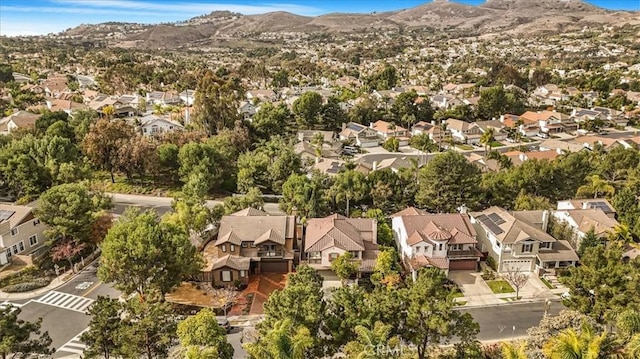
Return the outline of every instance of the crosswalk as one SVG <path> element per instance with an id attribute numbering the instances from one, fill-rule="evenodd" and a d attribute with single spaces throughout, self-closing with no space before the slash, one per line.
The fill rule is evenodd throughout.
<path id="1" fill-rule="evenodd" d="M 86 345 L 80 340 L 81 335 L 88 329 L 81 332 L 76 336 L 70 340 L 57 350 L 56 353 L 70 353 L 73 355 L 77 355 L 79 359 L 84 350 L 86 349 Z"/>
<path id="2" fill-rule="evenodd" d="M 94 301 L 93 299 L 55 291 L 51 291 L 42 297 L 34 301 L 34 302 L 53 306 L 78 312 L 85 313 L 88 308 Z"/>

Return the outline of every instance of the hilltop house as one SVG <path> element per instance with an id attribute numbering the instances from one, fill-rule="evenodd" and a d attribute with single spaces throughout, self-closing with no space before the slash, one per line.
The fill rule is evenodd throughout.
<path id="1" fill-rule="evenodd" d="M 294 249 L 297 245 L 296 241 L 300 238 L 295 216 L 271 216 L 260 210 L 249 208 L 221 218 L 217 239 L 204 247 L 205 267 L 202 271 L 203 280 L 210 282 L 215 286 L 229 286 L 239 284 L 247 284 L 249 275 L 270 272 L 284 273 L 292 271 L 294 258 Z"/>
<path id="2" fill-rule="evenodd" d="M 512 270 L 519 270 L 524 273 L 539 272 L 572 266 L 578 262 L 578 256 L 566 240 L 557 240 L 546 232 L 551 214 L 547 211 L 520 211 L 510 212 L 498 207 L 492 207 L 481 212 L 471 213 L 471 221 L 475 227 L 481 251 L 494 259 L 497 265 L 497 272 L 502 273 Z"/>
<path id="3" fill-rule="evenodd" d="M 172 132 L 182 130 L 185 128 L 181 124 L 168 118 L 155 115 L 151 114 L 140 118 L 140 128 L 142 133 L 146 136 L 150 136 L 159 134 L 167 132 Z"/>
<path id="4" fill-rule="evenodd" d="M 405 266 L 414 276 L 419 268 L 426 267 L 437 267 L 447 272 L 451 270 L 476 270 L 482 254 L 476 247 L 476 232 L 467 213 L 443 214 L 430 214 L 415 208 L 411 207 L 392 215 L 392 228 L 401 259 Z"/>
<path id="5" fill-rule="evenodd" d="M 18 255 L 28 256 L 35 255 L 45 242 L 46 238 L 43 233 L 47 227 L 34 215 L 32 207 L 6 204 L 0 204 L 0 265 L 4 265 L 10 262 L 13 256 Z"/>

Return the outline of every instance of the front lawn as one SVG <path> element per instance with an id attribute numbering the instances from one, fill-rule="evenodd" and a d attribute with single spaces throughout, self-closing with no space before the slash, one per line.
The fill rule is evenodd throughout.
<path id="1" fill-rule="evenodd" d="M 494 141 L 490 143 L 490 147 L 493 148 L 499 147 L 503 147 L 504 145 L 503 143 L 496 141 Z"/>
<path id="2" fill-rule="evenodd" d="M 473 146 L 468 145 L 464 144 L 457 144 L 456 147 L 460 148 L 462 150 L 472 150 L 474 149 Z"/>
<path id="3" fill-rule="evenodd" d="M 512 293 L 516 292 L 515 291 L 507 281 L 503 280 L 493 280 L 491 281 L 486 281 L 487 284 L 495 294 Z"/>

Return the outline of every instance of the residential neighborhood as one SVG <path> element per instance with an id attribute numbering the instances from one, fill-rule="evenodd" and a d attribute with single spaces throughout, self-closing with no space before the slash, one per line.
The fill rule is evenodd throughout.
<path id="1" fill-rule="evenodd" d="M 113 14 L 114 22 L 77 24 L 51 34 L 9 36 L 0 31 L 0 357 L 83 358 L 209 358 L 232 359 L 314 358 L 491 359 L 522 358 L 640 358 L 640 297 L 637 289 L 640 267 L 640 73 L 637 11 L 602 7 L 583 1 L 488 1 L 475 5 L 443 0 L 355 13 L 329 12 L 330 2 L 307 7 L 283 4 L 245 5 L 246 15 L 212 4 L 143 0 L 136 4 L 39 1 L 59 7 L 59 13 Z M 121 23 L 118 13 L 136 10 L 183 16 L 167 22 Z M 50 11 L 33 5 L 32 14 Z"/>

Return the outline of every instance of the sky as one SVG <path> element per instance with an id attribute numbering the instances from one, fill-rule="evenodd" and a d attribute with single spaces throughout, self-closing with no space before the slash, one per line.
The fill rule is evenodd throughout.
<path id="1" fill-rule="evenodd" d="M 0 0 L 0 35 L 12 36 L 23 35 L 39 35 L 58 32 L 83 24 L 93 24 L 110 21 L 148 23 L 170 22 L 181 21 L 217 10 L 226 10 L 248 14 L 258 14 L 273 11 L 286 11 L 302 15 L 318 15 L 334 12 L 355 12 L 366 13 L 405 9 L 428 2 L 428 0 L 358 0 L 354 1 L 336 0 L 274 0 L 263 2 L 248 0 Z M 615 10 L 640 10 L 640 0 L 585 0 L 595 5 Z M 485 0 L 452 0 L 457 2 L 476 5 Z"/>

